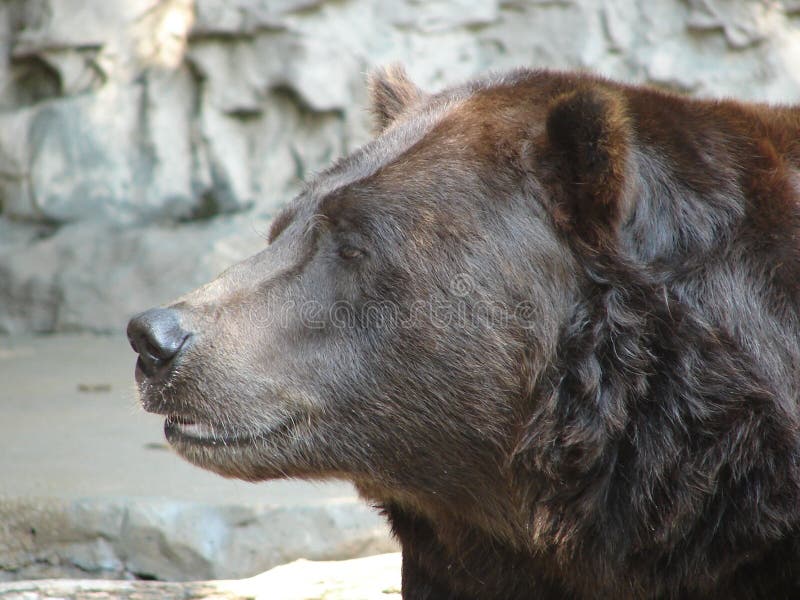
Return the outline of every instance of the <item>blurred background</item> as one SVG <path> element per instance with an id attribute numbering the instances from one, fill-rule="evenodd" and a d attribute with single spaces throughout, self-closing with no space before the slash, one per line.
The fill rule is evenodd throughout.
<path id="1" fill-rule="evenodd" d="M 795 102 L 800 95 L 800 0 L 161 0 L 4 0 L 0 5 L 0 331 L 7 333 L 77 331 L 119 332 L 132 312 L 167 300 L 210 278 L 224 266 L 261 247 L 268 217 L 297 190 L 301 180 L 367 139 L 364 75 L 371 66 L 401 60 L 421 87 L 436 89 L 486 71 L 520 66 L 588 69 L 628 81 L 646 83 L 699 95 L 725 95 L 776 102 Z"/>
<path id="2" fill-rule="evenodd" d="M 362 555 L 394 548 L 378 516 L 356 501 L 349 486 L 277 482 L 256 486 L 222 480 L 186 465 L 164 447 L 158 419 L 138 411 L 133 391 L 133 356 L 121 334 L 132 313 L 174 298 L 263 246 L 270 218 L 315 171 L 369 139 L 364 76 L 375 65 L 401 61 L 418 84 L 432 91 L 484 72 L 520 66 L 588 69 L 619 79 L 704 96 L 727 96 L 778 103 L 800 103 L 800 0 L 1 0 L 0 5 L 0 505 L 0 580 L 50 576 L 102 576 L 177 579 L 244 576 L 300 556 L 330 558 Z"/>

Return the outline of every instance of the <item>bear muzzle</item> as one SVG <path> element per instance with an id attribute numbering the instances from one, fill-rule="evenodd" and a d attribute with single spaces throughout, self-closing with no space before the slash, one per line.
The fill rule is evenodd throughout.
<path id="1" fill-rule="evenodd" d="M 165 308 L 154 308 L 141 313 L 133 317 L 129 322 L 127 328 L 128 339 L 134 351 L 139 355 L 136 367 L 136 377 L 137 383 L 146 378 L 152 380 L 162 379 L 169 371 L 182 353 L 187 347 L 192 334 L 182 328 L 180 314 L 175 309 Z"/>

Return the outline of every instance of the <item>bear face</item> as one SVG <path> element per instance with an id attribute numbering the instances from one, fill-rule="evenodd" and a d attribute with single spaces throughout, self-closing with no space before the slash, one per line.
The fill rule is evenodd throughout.
<path id="1" fill-rule="evenodd" d="M 172 416 L 166 429 L 169 442 L 190 461 L 227 475 L 256 480 L 284 476 L 316 477 L 332 474 L 369 482 L 378 474 L 381 486 L 443 496 L 450 502 L 475 494 L 467 487 L 477 471 L 494 480 L 503 475 L 521 399 L 527 384 L 519 370 L 526 353 L 551 354 L 573 293 L 575 268 L 540 206 L 528 207 L 520 192 L 523 176 L 474 159 L 485 139 L 466 139 L 470 107 L 455 108 L 453 98 L 421 99 L 416 114 L 392 123 L 377 140 L 316 178 L 273 222 L 267 249 L 173 304 L 191 338 L 164 380 L 140 377 L 145 407 Z M 442 457 L 449 466 L 449 482 L 438 463 Z M 363 431 L 364 435 L 342 436 L 344 431 Z M 524 261 L 524 273 L 509 269 Z"/>
<path id="2" fill-rule="evenodd" d="M 404 598 L 777 597 L 800 584 L 783 565 L 797 556 L 800 509 L 800 346 L 798 266 L 800 115 L 798 110 L 695 101 L 582 75 L 523 70 L 430 95 L 415 87 L 400 69 L 387 69 L 371 81 L 378 137 L 315 178 L 274 220 L 266 249 L 168 307 L 140 314 L 129 324 L 129 336 L 139 355 L 137 379 L 144 408 L 165 415 L 166 438 L 188 461 L 230 477 L 256 480 L 285 477 L 350 479 L 364 496 L 382 506 L 404 546 Z"/>

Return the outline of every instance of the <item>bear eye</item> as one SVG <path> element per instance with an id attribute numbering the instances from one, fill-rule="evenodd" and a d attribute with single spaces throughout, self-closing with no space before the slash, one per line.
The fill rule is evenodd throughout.
<path id="1" fill-rule="evenodd" d="M 338 253 L 341 258 L 345 260 L 352 260 L 360 258 L 366 253 L 362 250 L 353 246 L 348 245 L 344 245 L 339 248 Z"/>

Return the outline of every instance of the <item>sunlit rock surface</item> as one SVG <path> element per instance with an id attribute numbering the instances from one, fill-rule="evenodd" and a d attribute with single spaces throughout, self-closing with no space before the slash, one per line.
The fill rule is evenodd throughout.
<path id="1" fill-rule="evenodd" d="M 346 561 L 316 562 L 301 560 L 271 570 L 252 578 L 232 581 L 208 581 L 185 583 L 95 580 L 45 580 L 0 584 L 0 600 L 218 600 L 400 600 L 400 554 L 386 554 L 367 558 Z"/>

